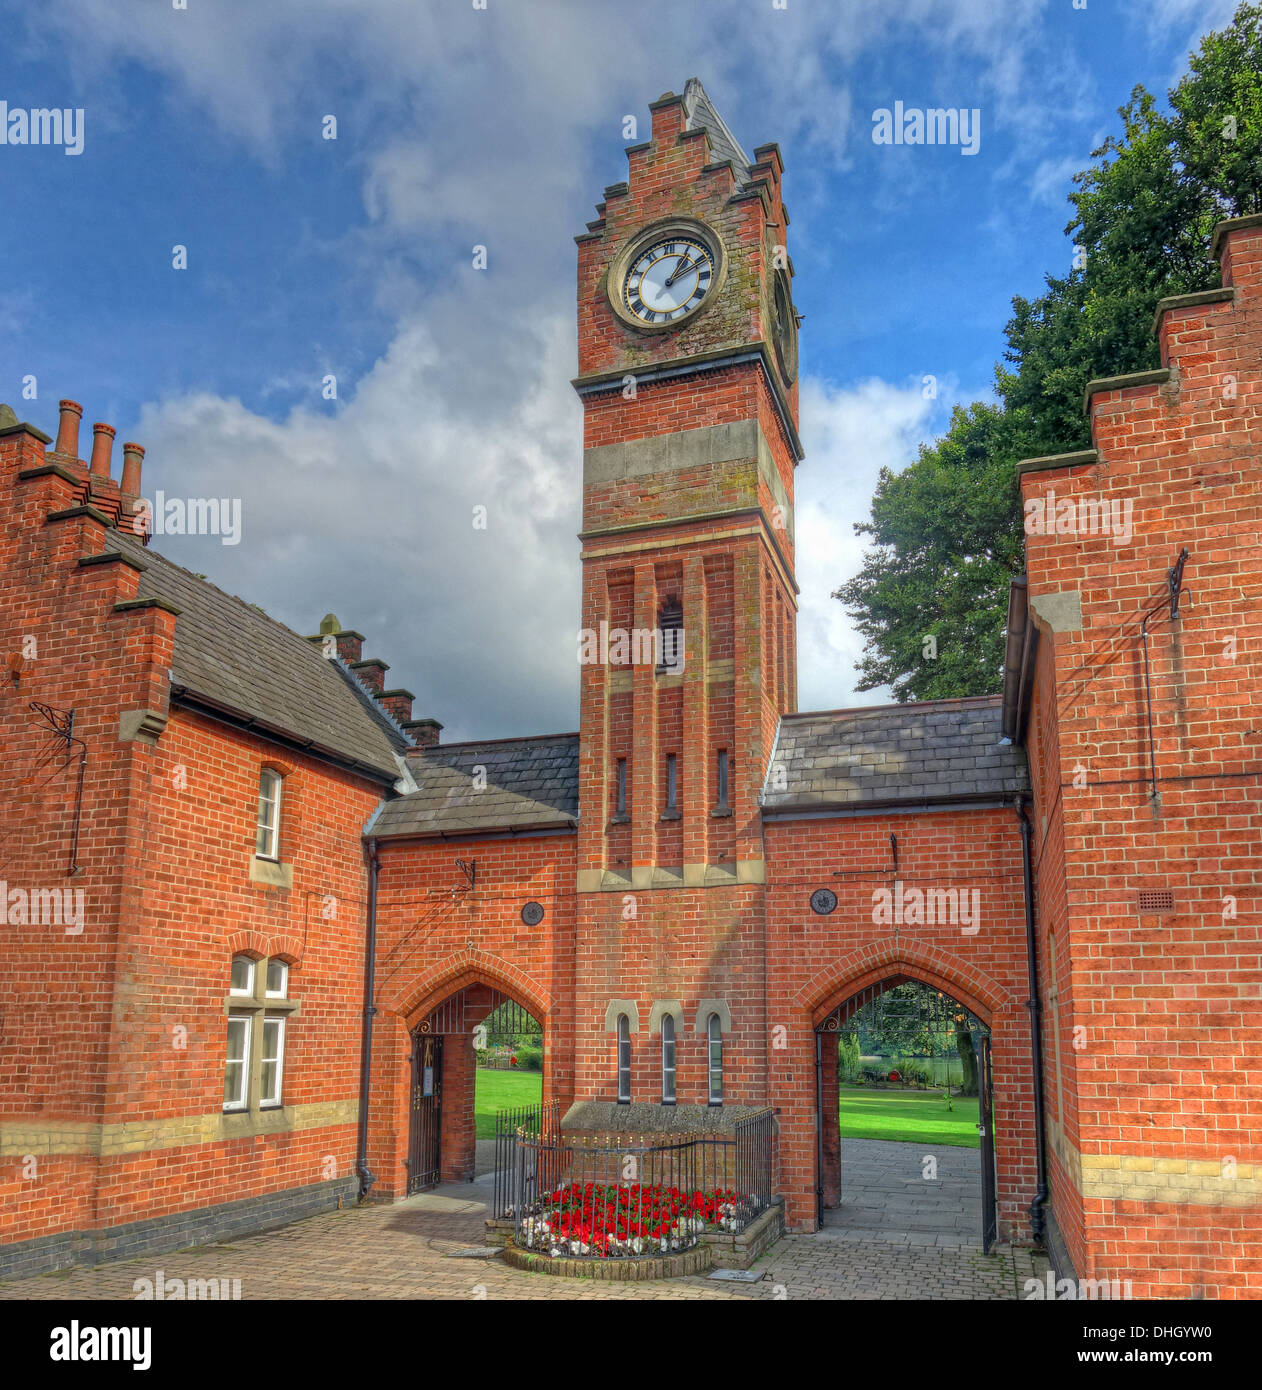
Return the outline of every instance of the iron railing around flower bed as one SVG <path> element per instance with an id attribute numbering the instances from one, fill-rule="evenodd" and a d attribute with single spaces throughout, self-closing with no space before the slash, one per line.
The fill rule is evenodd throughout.
<path id="1" fill-rule="evenodd" d="M 732 1135 L 696 1135 L 671 1141 L 550 1131 L 546 1128 L 520 1129 L 516 1136 L 517 1175 L 512 1185 L 519 1198 L 512 1213 L 517 1247 L 570 1258 L 646 1258 L 691 1249 L 706 1232 L 740 1233 L 772 1203 L 774 1113 L 768 1109 L 738 1121 Z"/>
<path id="2" fill-rule="evenodd" d="M 519 1162 L 517 1145 L 519 1134 L 527 1136 L 556 1135 L 559 1131 L 560 1108 L 557 1100 L 497 1110 L 495 1117 L 495 1162 L 492 1217 L 496 1219 L 512 1218 L 524 1195 L 530 1198 L 538 1191 L 536 1177 L 533 1168 L 523 1168 Z"/>

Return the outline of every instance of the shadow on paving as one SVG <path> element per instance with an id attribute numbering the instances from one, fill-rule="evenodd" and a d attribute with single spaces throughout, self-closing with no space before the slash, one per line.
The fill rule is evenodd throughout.
<path id="1" fill-rule="evenodd" d="M 843 1138 L 841 1152 L 841 1204 L 824 1212 L 823 1231 L 882 1239 L 893 1243 L 981 1249 L 981 1191 L 980 1156 L 977 1150 L 929 1143 L 892 1142 Z"/>
<path id="2" fill-rule="evenodd" d="M 240 1280 L 244 1300 L 573 1299 L 789 1300 L 816 1299 L 1015 1299 L 1026 1278 L 1039 1277 L 1045 1265 L 1023 1251 L 1006 1250 L 987 1256 L 965 1246 L 937 1243 L 938 1230 L 893 1243 L 863 1225 L 832 1225 L 817 1235 L 787 1235 L 755 1265 L 762 1281 L 735 1285 L 699 1276 L 639 1283 L 591 1282 L 509 1269 L 499 1258 L 464 1258 L 457 1253 L 485 1245 L 492 1176 L 486 1172 L 474 1183 L 444 1185 L 396 1204 L 364 1207 L 319 1215 L 277 1230 L 218 1245 L 0 1284 L 0 1300 L 132 1299 L 135 1279 L 198 1279 Z M 856 1196 L 852 1206 L 860 1221 L 877 1208 Z M 917 1150 L 915 1145 L 877 1145 L 882 1148 Z"/>

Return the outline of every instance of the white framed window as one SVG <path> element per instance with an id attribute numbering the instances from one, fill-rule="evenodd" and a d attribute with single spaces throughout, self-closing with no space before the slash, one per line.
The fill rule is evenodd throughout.
<path id="1" fill-rule="evenodd" d="M 232 958 L 229 993 L 233 995 L 253 996 L 254 990 L 256 962 L 251 958 L 242 954 Z"/>
<path id="2" fill-rule="evenodd" d="M 279 959 L 272 958 L 267 961 L 265 984 L 265 998 L 285 998 L 287 993 L 288 965 Z"/>
<path id="3" fill-rule="evenodd" d="M 676 1101 L 676 1053 L 675 1020 L 671 1014 L 665 1012 L 661 1019 L 662 1073 L 662 1103 L 666 1105 L 674 1105 Z"/>
<path id="4" fill-rule="evenodd" d="M 710 1013 L 707 1023 L 708 1075 L 708 1097 L 710 1105 L 721 1105 L 723 1097 L 723 1047 L 721 1019 L 717 1013 Z"/>
<path id="5" fill-rule="evenodd" d="M 229 1015 L 225 1072 L 223 1110 L 228 1111 L 247 1109 L 251 1034 L 253 1019 L 248 1015 Z"/>
<path id="6" fill-rule="evenodd" d="M 276 770 L 264 767 L 260 773 L 256 846 L 256 857 L 279 861 L 279 834 L 281 809 L 282 777 Z"/>
<path id="7" fill-rule="evenodd" d="M 285 1023 L 283 1016 L 266 1015 L 262 1023 L 260 1107 L 278 1107 L 281 1103 Z"/>
<path id="8" fill-rule="evenodd" d="M 617 1097 L 619 1103 L 629 1103 L 631 1098 L 631 1056 L 630 1023 L 628 1016 L 623 1013 L 618 1015 L 617 1024 Z"/>

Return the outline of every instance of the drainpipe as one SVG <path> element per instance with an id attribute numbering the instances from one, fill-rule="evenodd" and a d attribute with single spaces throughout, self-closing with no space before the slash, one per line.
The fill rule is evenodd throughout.
<path id="1" fill-rule="evenodd" d="M 1037 1190 L 1029 1208 L 1032 1236 L 1037 1246 L 1045 1246 L 1046 1215 L 1045 1210 L 1049 1195 L 1045 1147 L 1046 1130 L 1043 1086 L 1042 1011 L 1039 985 L 1033 887 L 1031 836 L 1032 827 L 1026 812 L 1026 799 L 1018 796 L 1015 803 L 1021 829 L 1023 882 L 1027 953 L 1028 980 L 1030 995 L 1027 1005 L 1030 1015 L 1035 1108 L 1034 1107 Z"/>
<path id="2" fill-rule="evenodd" d="M 360 1200 L 365 1198 L 377 1179 L 367 1163 L 368 1129 L 368 1110 L 370 1083 L 373 1018 L 376 1012 L 374 1003 L 375 983 L 376 916 L 379 867 L 378 848 L 375 840 L 365 836 L 364 847 L 369 870 L 364 998 L 361 1043 L 361 1064 L 359 1106 L 359 1127 L 356 1171 L 360 1181 Z"/>
<path id="3" fill-rule="evenodd" d="M 816 1125 L 816 1172 L 817 1176 L 816 1189 L 817 1228 L 822 1227 L 824 1186 L 823 1181 L 824 1143 L 823 1139 L 824 1129 L 822 1074 L 822 1034 L 816 1029 L 815 1036 Z"/>

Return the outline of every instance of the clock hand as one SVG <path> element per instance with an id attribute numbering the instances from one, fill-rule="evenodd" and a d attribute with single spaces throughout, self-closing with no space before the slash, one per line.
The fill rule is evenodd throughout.
<path id="1" fill-rule="evenodd" d="M 680 258 L 680 264 L 672 274 L 665 280 L 664 285 L 666 288 L 672 286 L 676 279 L 690 269 L 696 269 L 696 263 L 692 261 L 688 258 L 687 253 L 683 253 Z"/>

